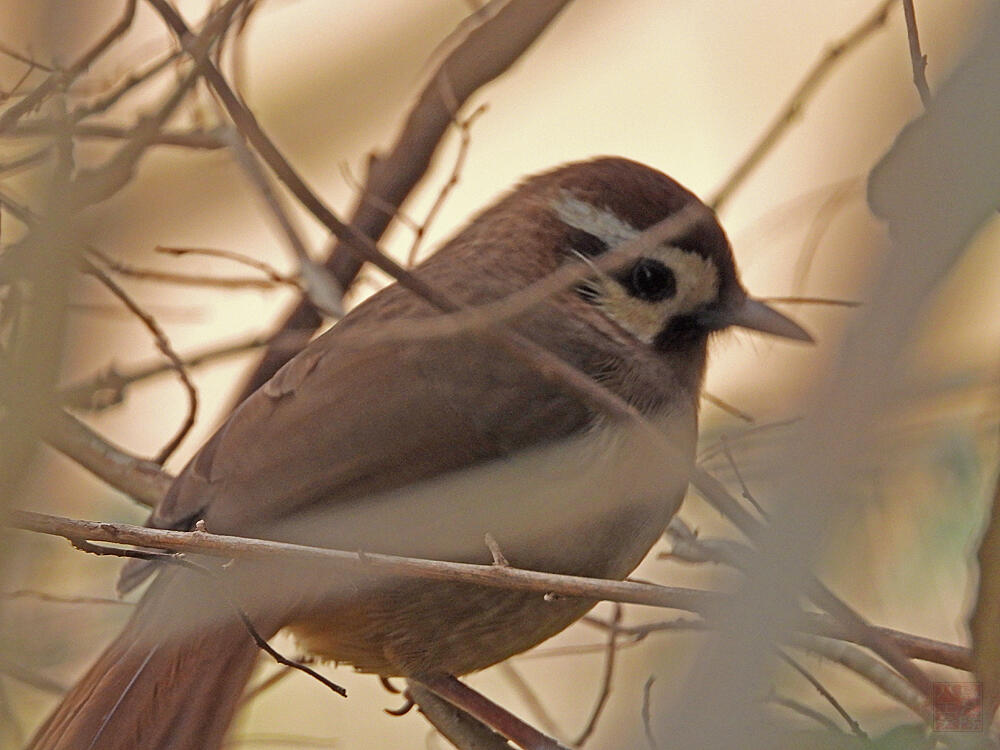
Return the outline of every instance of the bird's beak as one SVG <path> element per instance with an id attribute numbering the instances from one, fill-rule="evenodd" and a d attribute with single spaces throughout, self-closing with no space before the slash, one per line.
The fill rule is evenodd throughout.
<path id="1" fill-rule="evenodd" d="M 776 336 L 810 343 L 814 343 L 813 337 L 798 324 L 760 300 L 747 297 L 735 312 L 730 320 L 729 324 L 770 334 Z"/>

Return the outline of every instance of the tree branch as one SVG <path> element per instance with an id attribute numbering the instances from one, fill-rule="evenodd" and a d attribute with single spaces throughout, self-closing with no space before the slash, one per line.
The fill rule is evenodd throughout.
<path id="1" fill-rule="evenodd" d="M 508 70 L 535 41 L 570 0 L 511 0 L 494 16 L 473 29 L 440 65 L 415 102 L 394 145 L 385 156 L 371 156 L 366 182 L 351 213 L 349 225 L 355 234 L 377 242 L 395 216 L 387 208 L 399 208 L 424 176 L 443 136 L 460 108 L 473 93 Z M 326 263 L 343 290 L 349 289 L 363 262 L 340 233 L 334 232 L 338 240 Z M 242 400 L 272 376 L 291 356 L 287 353 L 268 350 L 237 400 Z M 306 301 L 301 301 L 283 321 L 279 330 L 315 331 L 322 321 Z"/>

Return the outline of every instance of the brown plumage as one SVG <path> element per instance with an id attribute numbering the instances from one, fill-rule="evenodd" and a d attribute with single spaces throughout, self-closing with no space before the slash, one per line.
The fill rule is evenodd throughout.
<path id="1" fill-rule="evenodd" d="M 658 538 L 683 496 L 696 434 L 696 408 L 709 333 L 734 322 L 800 338 L 801 328 L 747 303 L 723 232 L 708 209 L 683 237 L 641 267 L 594 278 L 588 292 L 567 291 L 553 297 L 508 324 L 626 399 L 663 430 L 683 459 L 664 466 L 663 455 L 627 428 L 612 426 L 571 395 L 504 355 L 475 332 L 406 341 L 380 341 L 376 334 L 385 321 L 433 316 L 433 308 L 397 285 L 380 292 L 311 344 L 239 407 L 186 467 L 149 521 L 155 527 L 188 529 L 201 519 L 212 532 L 266 537 L 339 548 L 485 563 L 491 558 L 482 538 L 489 531 L 513 566 L 589 576 L 624 578 Z M 301 566 L 273 570 L 238 562 L 223 572 L 228 586 L 266 636 L 287 625 L 309 652 L 383 675 L 462 674 L 488 666 L 534 645 L 571 624 L 594 603 L 460 584 L 337 577 Z M 250 638 L 209 582 L 185 570 L 160 571 L 129 625 L 57 709 L 33 741 L 32 748 L 215 748 L 221 741 L 256 655 Z M 593 255 L 698 200 L 661 173 L 627 160 L 610 158 L 569 165 L 531 179 L 480 215 L 417 271 L 425 281 L 470 306 L 502 299 L 582 255 Z M 128 588 L 153 569 L 131 565 L 123 581 Z M 658 311 L 664 311 L 658 330 L 646 331 Z M 695 268 L 704 278 L 674 278 Z"/>

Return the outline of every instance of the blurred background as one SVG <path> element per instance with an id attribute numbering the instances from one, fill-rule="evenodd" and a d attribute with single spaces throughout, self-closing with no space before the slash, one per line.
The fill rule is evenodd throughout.
<path id="1" fill-rule="evenodd" d="M 566 161 L 615 153 L 655 166 L 709 200 L 784 108 L 813 65 L 876 10 L 875 2 L 690 2 L 574 0 L 508 74 L 476 93 L 462 115 L 481 105 L 458 183 L 420 245 L 422 258 L 484 205 L 524 176 Z M 822 579 L 873 622 L 952 642 L 968 642 L 964 624 L 973 592 L 969 564 L 984 519 L 997 462 L 1000 222 L 985 226 L 921 316 L 902 371 L 885 372 L 900 392 L 871 465 L 855 484 L 861 512 L 839 520 L 822 545 Z M 893 3 L 883 24 L 842 55 L 764 161 L 719 209 L 748 289 L 758 296 L 809 296 L 865 303 L 889 241 L 865 203 L 865 176 L 923 105 L 914 87 L 902 11 Z M 476 4 L 459 0 L 265 0 L 250 19 L 233 78 L 263 127 L 313 189 L 343 216 L 352 204 L 370 152 L 390 146 L 412 102 Z M 228 151 L 157 147 L 151 150 L 123 190 L 79 216 L 82 241 L 131 266 L 202 277 L 265 277 L 229 260 L 156 253 L 157 246 L 237 251 L 292 274 L 298 265 L 258 194 Z M 59 540 L 5 531 L 2 583 L 6 596 L 0 614 L 0 743 L 16 748 L 128 615 L 128 604 L 44 600 L 38 596 L 112 598 L 119 560 L 81 555 Z M 810 349 L 740 333 L 722 336 L 713 347 L 707 390 L 745 415 L 703 403 L 701 454 L 706 466 L 736 487 L 766 484 L 768 444 L 802 411 L 802 399 L 827 373 L 856 308 L 822 305 L 784 305 L 820 342 Z M 391 718 L 381 711 L 399 703 L 372 678 L 328 667 L 352 695 L 346 703 L 303 675 L 285 677 L 240 713 L 233 746 L 423 748 L 430 730 L 419 715 Z M 123 276 L 119 282 L 160 324 L 181 356 L 269 333 L 297 295 L 288 285 L 227 289 Z M 92 278 L 79 276 L 70 285 L 59 384 L 79 383 L 114 365 L 126 370 L 160 358 L 148 331 Z M 514 661 L 512 667 L 532 689 L 563 737 L 578 734 L 596 701 L 604 662 L 604 633 L 583 623 Z M 625 736 L 642 743 L 643 684 L 655 674 L 651 710 L 683 691 L 698 633 L 657 634 L 620 650 L 610 702 L 591 742 L 598 747 Z M 122 2 L 2 2 L 1 47 L 51 66 L 73 60 L 121 15 Z M 34 454 L 8 499 L 15 507 L 82 518 L 142 523 L 147 511 L 45 446 Z M 121 405 L 81 416 L 105 438 L 141 456 L 153 456 L 175 434 L 187 407 L 184 389 L 170 373 L 136 384 Z M 930 87 L 934 92 L 976 39 L 986 3 L 942 0 L 916 4 Z M 89 101 L 172 50 L 173 39 L 147 5 L 139 3 L 132 30 L 69 90 L 72 101 Z M 201 399 L 197 424 L 165 467 L 176 473 L 224 417 L 257 354 L 251 350 L 190 370 Z M 804 657 L 872 735 L 916 718 L 844 670 Z M 650 556 L 636 576 L 676 585 L 727 586 L 731 573 Z M 460 143 L 453 131 L 403 214 L 420 224 L 451 172 Z M 544 724 L 507 666 L 473 676 L 470 683 L 515 712 Z M 105 119 L 129 127 L 177 82 L 171 72 L 110 108 Z M 171 129 L 212 128 L 219 118 L 207 91 L 198 89 L 170 121 Z M 737 536 L 728 524 L 693 496 L 680 515 L 707 536 Z M 813 689 L 793 672 L 775 671 L 775 690 L 829 713 Z M 39 188 L 36 172 L 0 172 L 4 192 L 28 203 Z M 317 258 L 328 242 L 325 231 L 288 200 L 290 214 Z M 414 237 L 405 222 L 396 222 L 380 246 L 405 262 Z M 0 91 L 13 92 L 30 66 L 0 51 Z M 110 155 L 114 141 L 91 139 L 76 148 L 77 169 Z M 366 269 L 346 300 L 348 307 L 388 282 L 384 275 Z M 23 136 L 0 139 L 0 162 L 9 162 L 38 144 Z M 629 607 L 625 624 L 668 618 L 672 613 Z M 0 224 L 4 243 L 15 242 L 23 227 L 5 211 Z M 208 3 L 176 4 L 191 24 L 205 16 Z M 774 715 L 792 724 L 808 722 L 776 706 Z M 963 674 L 931 667 L 942 680 L 963 680 Z M 264 663 L 261 680 L 278 670 Z"/>

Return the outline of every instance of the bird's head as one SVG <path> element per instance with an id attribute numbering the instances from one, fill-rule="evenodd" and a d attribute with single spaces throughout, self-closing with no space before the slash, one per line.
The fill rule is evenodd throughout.
<path id="1" fill-rule="evenodd" d="M 561 235 L 553 247 L 563 261 L 581 260 L 590 264 L 595 272 L 577 287 L 578 294 L 637 340 L 664 352 L 703 343 L 709 334 L 734 325 L 796 340 L 811 341 L 809 334 L 792 320 L 748 294 L 739 281 L 730 244 L 714 213 L 682 185 L 652 168 L 621 158 L 601 158 L 590 161 L 569 164 L 529 179 L 516 191 L 549 212 L 548 221 Z M 602 257 L 670 217 L 678 219 L 666 240 L 644 248 L 640 253 L 621 253 L 621 263 Z"/>

